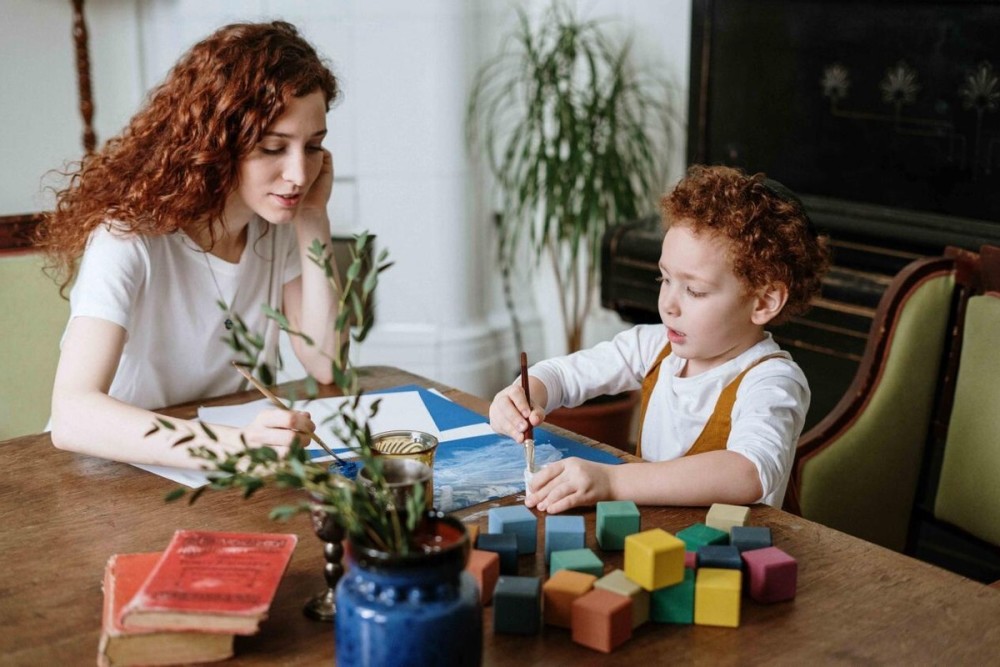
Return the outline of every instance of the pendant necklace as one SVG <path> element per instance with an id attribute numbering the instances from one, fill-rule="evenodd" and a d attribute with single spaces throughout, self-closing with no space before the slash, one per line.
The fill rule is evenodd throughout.
<path id="1" fill-rule="evenodd" d="M 204 251 L 204 258 L 217 293 L 219 297 L 219 304 L 224 307 L 226 318 L 224 321 L 224 325 L 227 331 L 232 330 L 234 325 L 232 318 L 232 312 L 231 303 L 227 304 L 225 300 L 213 269 L 209 260 L 207 251 Z M 235 302 L 235 293 L 233 299 Z"/>

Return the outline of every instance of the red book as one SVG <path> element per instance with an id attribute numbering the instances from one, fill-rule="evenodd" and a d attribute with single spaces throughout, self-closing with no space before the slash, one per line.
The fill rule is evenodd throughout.
<path id="1" fill-rule="evenodd" d="M 191 630 L 249 635 L 257 632 L 259 622 L 264 619 L 297 542 L 297 536 L 291 534 L 244 533 L 178 530 L 155 566 L 134 597 L 121 611 L 120 622 L 124 628 L 153 628 L 167 630 Z"/>
<path id="2" fill-rule="evenodd" d="M 103 589 L 104 595 L 101 638 L 99 643 L 98 664 L 102 667 L 122 667 L 134 665 L 159 665 L 216 661 L 233 656 L 233 634 L 191 632 L 166 632 L 145 629 L 131 630 L 122 627 L 118 620 L 122 607 L 133 597 L 161 557 L 159 552 L 152 553 L 118 554 L 111 556 L 105 568 Z"/>

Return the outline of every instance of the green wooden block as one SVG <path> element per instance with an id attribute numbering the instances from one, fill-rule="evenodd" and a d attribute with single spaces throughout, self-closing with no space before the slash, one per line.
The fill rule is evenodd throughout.
<path id="1" fill-rule="evenodd" d="M 591 574 L 597 577 L 602 577 L 604 573 L 604 564 L 596 554 L 588 548 L 553 551 L 550 557 L 550 577 L 560 570 L 564 569 Z"/>
<path id="2" fill-rule="evenodd" d="M 695 571 L 685 567 L 683 580 L 677 584 L 652 591 L 650 595 L 650 619 L 656 622 L 679 624 L 692 624 L 694 620 L 695 580 Z"/>
<path id="3" fill-rule="evenodd" d="M 676 533 L 676 537 L 685 542 L 687 551 L 697 552 L 699 547 L 707 545 L 729 545 L 729 534 L 725 531 L 710 527 L 702 523 L 696 523 Z"/>
<path id="4" fill-rule="evenodd" d="M 596 539 L 601 548 L 605 550 L 624 550 L 624 541 L 627 536 L 641 531 L 641 516 L 635 503 L 631 501 L 603 501 L 596 504 Z"/>

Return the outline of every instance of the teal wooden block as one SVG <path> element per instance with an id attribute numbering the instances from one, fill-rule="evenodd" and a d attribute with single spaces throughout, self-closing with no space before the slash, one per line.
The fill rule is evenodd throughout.
<path id="1" fill-rule="evenodd" d="M 550 559 L 550 577 L 560 570 L 565 569 L 592 574 L 598 577 L 602 577 L 604 573 L 604 564 L 596 554 L 588 548 L 575 549 L 559 551 L 552 551 Z"/>
<path id="2" fill-rule="evenodd" d="M 524 635 L 537 634 L 541 626 L 541 580 L 537 577 L 500 576 L 495 587 L 493 597 L 493 624 L 495 633 L 520 634 Z M 446 641 L 447 637 L 427 638 L 431 641 Z"/>
<path id="3" fill-rule="evenodd" d="M 554 551 L 571 550 L 585 547 L 585 522 L 583 516 L 558 515 L 550 515 L 545 518 L 545 562 L 550 564 L 551 554 Z"/>
<path id="4" fill-rule="evenodd" d="M 479 535 L 477 542 L 477 548 L 484 551 L 491 551 L 497 553 L 500 559 L 500 570 L 503 575 L 518 575 L 518 545 L 516 536 L 511 533 L 485 533 Z"/>
<path id="5" fill-rule="evenodd" d="M 654 622 L 680 624 L 692 624 L 694 619 L 695 581 L 695 571 L 685 567 L 683 580 L 677 584 L 652 591 L 650 595 L 650 619 Z"/>
<path id="6" fill-rule="evenodd" d="M 773 546 L 771 529 L 763 526 L 734 526 L 731 531 L 730 544 L 738 548 L 740 552 L 765 548 Z"/>
<path id="7" fill-rule="evenodd" d="M 535 553 L 537 548 L 537 519 L 530 509 L 521 504 L 501 507 L 492 508 L 488 510 L 488 532 L 493 534 L 504 533 L 515 534 L 517 541 L 519 554 L 528 554 Z"/>
<path id="8" fill-rule="evenodd" d="M 596 538 L 600 547 L 605 550 L 623 550 L 625 537 L 641 531 L 641 515 L 635 503 L 631 501 L 603 501 L 596 504 Z"/>
<path id="9" fill-rule="evenodd" d="M 725 545 L 730 543 L 730 535 L 725 531 L 710 527 L 702 523 L 696 523 L 676 533 L 676 537 L 685 542 L 687 551 L 697 552 L 701 546 L 710 545 Z"/>

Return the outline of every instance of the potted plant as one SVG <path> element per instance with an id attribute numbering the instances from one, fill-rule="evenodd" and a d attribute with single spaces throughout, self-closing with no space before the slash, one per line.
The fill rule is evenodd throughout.
<path id="1" fill-rule="evenodd" d="M 603 22 L 578 19 L 565 4 L 556 3 L 533 22 L 524 9 L 518 8 L 516 25 L 504 42 L 501 52 L 479 70 L 468 102 L 466 124 L 470 146 L 481 148 L 501 199 L 496 219 L 497 255 L 503 278 L 508 282 L 525 245 L 537 266 L 546 257 L 556 284 L 567 353 L 582 348 L 584 328 L 599 286 L 600 246 L 607 228 L 649 214 L 665 184 L 665 167 L 672 139 L 672 96 L 669 86 L 649 68 L 636 64 L 629 39 L 614 40 Z M 520 333 L 514 318 L 516 344 L 520 347 Z M 514 316 L 512 300 L 507 298 L 508 309 Z"/>
<path id="2" fill-rule="evenodd" d="M 428 464 L 412 460 L 379 459 L 373 452 L 369 421 L 378 410 L 378 401 L 363 415 L 359 376 L 348 355 L 349 338 L 360 344 L 370 329 L 371 306 L 379 274 L 390 266 L 384 250 L 373 264 L 368 253 L 370 237 L 358 235 L 343 286 L 323 244 L 316 240 L 310 253 L 336 287 L 340 300 L 335 329 L 342 344 L 331 362 L 335 384 L 343 396 L 352 396 L 329 421 L 337 438 L 356 454 L 357 462 L 338 459 L 334 465 L 312 461 L 303 442 L 294 442 L 285 455 L 268 446 L 251 447 L 244 441 L 242 450 L 222 455 L 207 447 L 190 447 L 191 454 L 205 461 L 211 483 L 190 493 L 192 503 L 209 490 L 241 489 L 246 498 L 268 484 L 303 491 L 299 502 L 273 508 L 271 518 L 287 519 L 303 511 L 312 515 L 315 532 L 327 543 L 328 569 L 337 569 L 335 598 L 337 663 L 343 665 L 389 664 L 396 656 L 405 655 L 411 664 L 479 664 L 482 647 L 481 613 L 475 581 L 464 568 L 471 545 L 462 521 L 431 510 L 426 488 L 431 472 Z M 252 360 L 263 339 L 247 329 L 240 317 L 234 316 L 236 334 L 228 340 L 234 350 Z M 165 428 L 178 431 L 174 446 L 185 445 L 195 436 L 162 419 L 149 433 Z M 346 536 L 352 568 L 341 578 L 339 542 Z M 306 337 L 289 328 L 289 321 L 278 311 L 267 314 L 291 335 Z M 188 495 L 185 487 L 169 492 L 167 501 Z M 217 438 L 208 425 L 198 425 L 211 441 Z M 270 369 L 255 369 L 259 375 L 272 376 Z M 433 641 L 438 636 L 454 637 L 450 642 Z"/>

